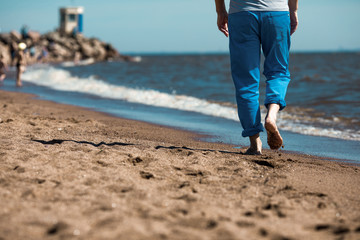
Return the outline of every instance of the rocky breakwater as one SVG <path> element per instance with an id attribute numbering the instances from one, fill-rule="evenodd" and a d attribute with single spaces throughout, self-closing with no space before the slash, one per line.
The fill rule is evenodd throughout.
<path id="1" fill-rule="evenodd" d="M 23 42 L 27 45 L 25 51 L 28 64 L 39 62 L 43 62 L 56 63 L 68 61 L 78 61 L 88 59 L 95 62 L 98 61 L 118 60 L 133 61 L 137 59 L 120 54 L 111 44 L 103 42 L 96 38 L 87 38 L 80 34 L 72 35 L 63 35 L 58 32 L 50 32 L 42 35 L 37 32 L 28 32 L 25 36 L 15 31 L 8 33 L 0 33 L 0 53 L 3 57 L 5 62 L 10 65 L 14 65 L 14 59 L 18 50 L 19 43 Z"/>

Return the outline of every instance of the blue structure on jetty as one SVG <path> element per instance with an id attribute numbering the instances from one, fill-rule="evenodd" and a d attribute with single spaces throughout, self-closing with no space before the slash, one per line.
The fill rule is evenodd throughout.
<path id="1" fill-rule="evenodd" d="M 63 7 L 65 8 L 60 8 L 60 27 L 59 29 L 61 33 L 66 34 L 82 33 L 83 31 L 83 16 L 84 8 L 82 7 Z"/>

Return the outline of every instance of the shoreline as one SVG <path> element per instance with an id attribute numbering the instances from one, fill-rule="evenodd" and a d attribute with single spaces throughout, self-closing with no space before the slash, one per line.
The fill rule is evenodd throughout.
<path id="1" fill-rule="evenodd" d="M 113 113 L 109 113 L 99 110 L 88 108 L 90 107 L 69 104 L 65 103 L 60 103 L 54 100 L 48 100 L 37 95 L 33 93 L 20 92 L 16 92 L 5 90 L 0 89 L 0 93 L 2 91 L 14 93 L 19 94 L 29 95 L 29 98 L 36 100 L 74 107 L 77 108 L 77 107 L 86 111 L 96 112 L 96 113 L 105 115 L 105 116 L 131 121 L 137 122 L 139 124 L 148 124 L 152 126 L 166 128 L 171 129 L 182 132 L 185 132 L 193 136 L 189 139 L 196 142 L 202 142 L 215 145 L 226 146 L 233 151 L 239 153 L 243 152 L 247 149 L 247 145 L 238 144 L 234 144 L 220 141 L 212 141 L 213 138 L 216 138 L 216 136 L 211 134 L 197 132 L 196 130 L 187 130 L 182 127 L 178 127 L 154 122 L 150 122 L 118 116 Z M 313 154 L 300 151 L 292 150 L 287 150 L 283 148 L 275 151 L 271 150 L 267 147 L 262 150 L 269 153 L 286 153 L 291 154 L 298 155 L 302 157 L 313 157 L 319 160 L 329 161 L 333 161 L 341 163 L 348 164 L 356 166 L 360 166 L 360 162 L 358 160 L 325 156 L 321 156 Z M 266 134 L 264 134 L 262 141 L 266 144 Z M 348 140 L 340 139 L 347 142 L 352 140 Z M 321 137 L 320 135 L 315 137 Z M 297 132 L 293 134 L 298 134 Z"/>
<path id="2" fill-rule="evenodd" d="M 199 141 L 200 135 L 182 130 L 117 117 L 80 107 L 56 103 L 44 100 L 34 99 L 34 94 L 0 91 L 0 132 L 0 190 L 0 239 L 62 239 L 213 239 L 333 239 L 337 238 L 356 239 L 360 237 L 360 167 L 345 163 L 326 161 L 322 158 L 283 151 L 276 152 L 265 149 L 263 156 L 244 156 L 232 145 Z"/>
<path id="3" fill-rule="evenodd" d="M 191 96 L 198 96 L 191 91 L 185 94 L 190 98 L 185 98 L 188 103 L 184 104 L 176 99 L 176 95 L 158 90 L 151 97 L 151 102 L 146 103 L 147 88 L 139 89 L 130 87 L 129 92 L 125 87 L 132 83 L 109 82 L 105 79 L 112 79 L 115 75 L 102 72 L 95 81 L 93 90 L 81 87 L 81 82 L 76 79 L 85 80 L 92 79 L 92 67 L 76 68 L 56 66 L 28 68 L 28 72 L 23 75 L 27 78 L 28 86 L 20 90 L 14 88 L 6 81 L 3 89 L 10 91 L 18 91 L 36 94 L 42 99 L 69 104 L 75 103 L 80 106 L 94 108 L 98 111 L 105 112 L 121 117 L 137 120 L 146 119 L 147 122 L 209 134 L 216 137 L 209 140 L 244 146 L 248 145 L 248 139 L 242 138 L 240 125 L 235 113 L 236 109 L 227 109 L 229 102 L 223 101 L 215 104 L 219 111 L 225 111 L 225 115 L 221 119 L 213 117 L 218 111 L 206 110 L 204 115 L 201 108 L 193 108 L 195 102 L 191 102 Z M 278 124 L 286 144 L 284 149 L 300 153 L 321 156 L 325 158 L 345 159 L 355 163 L 359 163 L 359 137 L 357 119 L 335 118 L 320 117 L 327 113 L 323 111 L 318 112 L 314 110 L 295 105 L 288 108 L 280 114 Z M 59 85 L 56 80 L 60 74 L 66 74 L 68 80 L 72 82 L 60 91 L 56 90 Z M 115 69 L 124 63 L 95 64 L 95 72 L 108 66 Z M 175 96 L 174 101 L 178 104 L 175 106 L 168 101 L 157 101 L 157 95 L 164 95 L 170 99 Z M 128 68 L 136 68 L 140 72 L 145 68 L 140 64 L 131 64 L 125 63 Z M 130 94 L 130 98 L 125 100 L 129 107 L 118 107 L 118 104 L 125 105 L 122 98 L 133 91 L 138 92 Z M 100 101 L 93 100 L 92 97 L 101 95 L 105 98 Z M 199 98 L 200 101 L 205 100 L 206 106 L 212 105 L 213 101 Z M 170 103 L 162 105 L 163 109 L 158 108 L 158 102 Z M 64 94 L 73 96 L 71 100 L 63 98 Z M 266 135 L 262 134 L 262 141 L 266 142 Z M 96 86 L 104 88 L 102 92 L 98 91 Z M 86 72 L 85 77 L 79 75 L 82 71 Z M 72 95 L 71 92 L 80 92 L 80 95 Z M 156 86 L 146 86 L 150 89 L 156 89 Z M 111 104 L 115 107 L 109 107 L 105 104 Z M 144 59 L 145 63 L 151 61 Z M 165 60 L 159 57 L 159 61 Z M 228 91 L 223 93 L 225 97 Z M 188 106 L 192 106 L 189 111 Z M 197 118 L 194 122 L 193 117 Z"/>

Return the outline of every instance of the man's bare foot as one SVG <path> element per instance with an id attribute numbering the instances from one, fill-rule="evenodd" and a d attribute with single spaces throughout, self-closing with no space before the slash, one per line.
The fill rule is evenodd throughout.
<path id="1" fill-rule="evenodd" d="M 280 106 L 277 104 L 270 104 L 268 107 L 268 113 L 265 119 L 265 128 L 267 132 L 267 142 L 271 149 L 277 150 L 278 149 L 282 146 L 283 142 L 283 140 L 278 129 L 276 124 L 277 114 L 279 110 Z"/>
<path id="2" fill-rule="evenodd" d="M 16 87 L 22 87 L 22 83 L 20 82 L 16 82 Z"/>
<path id="3" fill-rule="evenodd" d="M 283 140 L 278 129 L 276 125 L 276 122 L 268 118 L 265 121 L 265 128 L 267 132 L 267 142 L 271 149 L 275 149 L 275 150 L 279 149 L 282 145 L 283 144 Z"/>
<path id="4" fill-rule="evenodd" d="M 256 150 L 256 149 L 249 148 L 242 154 L 247 155 L 261 155 L 262 154 L 261 151 Z"/>
<path id="5" fill-rule="evenodd" d="M 261 155 L 262 153 L 262 143 L 260 139 L 260 135 L 259 134 L 255 134 L 257 135 L 251 136 L 249 137 L 250 143 L 250 147 L 242 154 L 247 155 Z"/>

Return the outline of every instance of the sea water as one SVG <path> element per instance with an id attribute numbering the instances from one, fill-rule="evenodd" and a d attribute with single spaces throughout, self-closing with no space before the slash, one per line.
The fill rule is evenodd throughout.
<path id="1" fill-rule="evenodd" d="M 229 56 L 225 54 L 195 54 L 181 55 L 143 55 L 140 62 L 105 62 L 76 65 L 69 63 L 54 65 L 34 65 L 29 67 L 23 75 L 24 87 L 14 88 L 13 76 L 0 87 L 5 90 L 33 93 L 43 99 L 86 107 L 122 117 L 160 124 L 205 134 L 210 136 L 204 140 L 228 143 L 243 146 L 248 145 L 248 140 L 241 137 L 241 127 L 238 120 L 235 101 L 235 91 L 231 78 Z M 284 140 L 286 150 L 327 157 L 360 162 L 360 53 L 291 53 L 290 60 L 291 82 L 288 89 L 286 100 L 288 106 L 279 115 L 278 124 Z M 265 84 L 266 79 L 262 76 L 260 87 L 260 104 L 264 102 Z M 266 142 L 266 134 L 262 134 L 262 140 Z M 262 118 L 266 109 L 262 106 Z"/>

